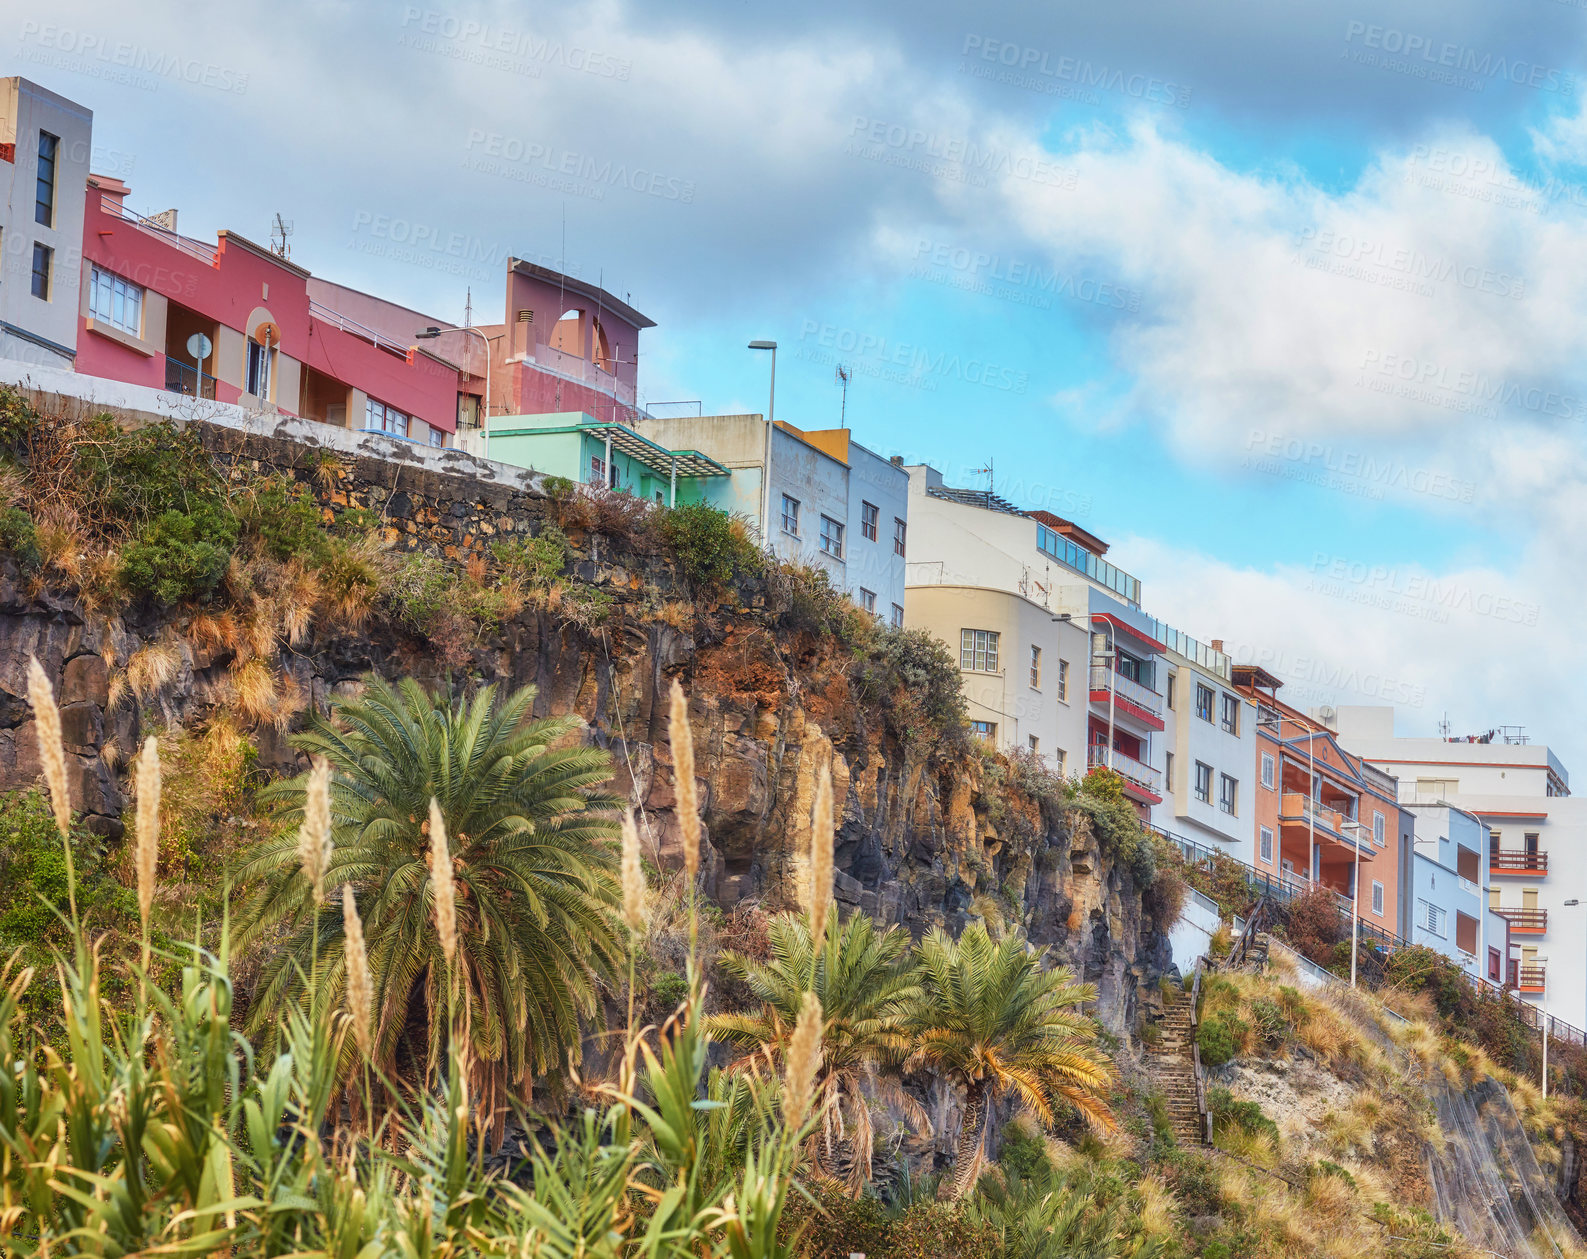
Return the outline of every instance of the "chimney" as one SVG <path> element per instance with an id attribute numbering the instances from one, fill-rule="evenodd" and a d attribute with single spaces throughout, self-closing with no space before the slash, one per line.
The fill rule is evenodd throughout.
<path id="1" fill-rule="evenodd" d="M 1211 649 L 1220 653 L 1224 653 L 1224 640 L 1215 638 L 1211 640 Z"/>

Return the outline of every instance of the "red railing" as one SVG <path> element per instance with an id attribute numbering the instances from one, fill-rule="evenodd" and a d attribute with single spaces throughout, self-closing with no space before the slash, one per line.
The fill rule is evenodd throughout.
<path id="1" fill-rule="evenodd" d="M 1513 932 L 1539 933 L 1547 931 L 1548 913 L 1547 909 L 1493 906 L 1492 911 L 1507 919 Z"/>
<path id="2" fill-rule="evenodd" d="M 1548 867 L 1548 856 L 1545 852 L 1507 851 L 1491 851 L 1489 861 L 1490 873 L 1495 875 L 1508 873 L 1527 874 L 1546 874 Z"/>

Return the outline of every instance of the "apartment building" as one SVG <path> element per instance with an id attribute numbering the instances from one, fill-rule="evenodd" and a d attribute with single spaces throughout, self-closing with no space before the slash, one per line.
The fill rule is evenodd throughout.
<path id="1" fill-rule="evenodd" d="M 1510 920 L 1489 906 L 1490 858 L 1487 828 L 1478 816 L 1446 804 L 1409 803 L 1402 808 L 1415 819 L 1413 874 L 1407 940 L 1442 952 L 1474 978 L 1504 983 L 1505 962 L 1510 950 Z"/>
<path id="2" fill-rule="evenodd" d="M 92 112 L 19 76 L 0 79 L 0 283 L 0 356 L 69 371 L 76 356 L 84 218 L 81 192 L 89 175 L 92 135 Z"/>
<path id="3" fill-rule="evenodd" d="M 1497 977 L 1492 974 L 1492 959 L 1484 955 L 1485 976 L 1514 989 L 1520 996 L 1577 1027 L 1587 1027 L 1587 875 L 1578 856 L 1587 835 L 1587 807 L 1570 793 L 1567 769 L 1546 745 L 1531 742 L 1519 728 L 1501 728 L 1465 736 L 1408 737 L 1395 734 L 1395 711 L 1389 706 L 1345 706 L 1317 713 L 1365 756 L 1399 778 L 1400 797 L 1409 805 L 1447 805 L 1477 817 L 1486 831 L 1488 881 L 1484 888 L 1490 908 L 1509 922 L 1509 940 Z"/>
<path id="4" fill-rule="evenodd" d="M 643 417 L 636 430 L 661 448 L 697 452 L 729 470 L 729 477 L 711 481 L 703 501 L 746 520 L 771 552 L 783 560 L 825 570 L 836 588 L 846 591 L 858 605 L 894 626 L 905 624 L 905 566 L 909 544 L 909 479 L 905 469 L 854 440 L 850 429 L 803 430 L 779 420 L 769 425 L 761 414 L 669 418 Z"/>
<path id="5" fill-rule="evenodd" d="M 488 458 L 588 485 L 628 493 L 669 507 L 711 502 L 717 495 L 717 487 L 731 477 L 730 470 L 695 450 L 674 450 L 658 445 L 625 423 L 598 420 L 584 413 L 492 417 L 486 433 L 485 452 Z"/>
<path id="6" fill-rule="evenodd" d="M 1023 510 L 991 491 L 954 488 L 929 464 L 909 467 L 914 553 L 906 570 L 909 587 L 908 624 L 928 630 L 957 651 L 974 731 L 1002 748 L 1034 750 L 1059 772 L 1080 774 L 1099 766 L 1117 771 L 1144 818 L 1243 856 L 1251 847 L 1253 736 L 1248 703 L 1228 686 L 1228 657 L 1144 613 L 1139 580 L 1107 560 L 1108 544 L 1076 523 L 1042 510 Z M 1210 723 L 1195 716 L 1195 678 L 1219 680 L 1217 695 L 1231 694 L 1232 709 L 1214 706 Z M 1208 780 L 1197 780 L 1197 766 L 1216 766 Z M 1183 717 L 1171 707 L 1183 693 Z"/>
<path id="7" fill-rule="evenodd" d="M 1322 887 L 1334 893 L 1343 912 L 1357 912 L 1364 923 L 1402 937 L 1402 890 L 1411 879 L 1411 828 L 1399 808 L 1398 785 L 1393 776 L 1344 746 L 1332 730 L 1277 697 L 1283 682 L 1257 665 L 1235 665 L 1231 671 L 1235 687 L 1254 705 L 1257 743 L 1255 867 L 1299 889 Z"/>

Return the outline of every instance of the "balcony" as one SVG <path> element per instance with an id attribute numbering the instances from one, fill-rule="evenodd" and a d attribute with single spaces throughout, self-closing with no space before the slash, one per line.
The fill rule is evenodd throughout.
<path id="1" fill-rule="evenodd" d="M 1514 972 L 1516 979 L 1515 986 L 1521 993 L 1542 994 L 1546 991 L 1545 976 L 1545 963 L 1532 963 L 1519 965 Z"/>
<path id="2" fill-rule="evenodd" d="M 1489 866 L 1491 876 L 1546 876 L 1548 869 L 1548 853 L 1517 850 L 1490 851 Z"/>
<path id="3" fill-rule="evenodd" d="M 179 360 L 167 357 L 165 371 L 165 391 L 194 397 L 200 384 L 199 378 L 201 374 L 202 397 L 211 400 L 216 398 L 216 378 L 208 373 L 200 373 L 195 366 L 184 364 Z"/>
<path id="4" fill-rule="evenodd" d="M 1103 666 L 1091 666 L 1090 689 L 1093 699 L 1105 705 L 1111 684 L 1116 699 L 1127 701 L 1155 716 L 1160 716 L 1163 710 L 1163 697 L 1150 687 Z"/>
<path id="5" fill-rule="evenodd" d="M 1512 934 L 1541 934 L 1547 932 L 1548 910 L 1539 908 L 1531 908 L 1492 906 L 1491 911 L 1503 917 L 1508 921 Z"/>
<path id="6" fill-rule="evenodd" d="M 1159 771 L 1129 755 L 1114 749 L 1110 766 L 1107 746 L 1092 743 L 1088 748 L 1088 769 L 1111 769 L 1123 777 L 1127 784 L 1133 784 L 1160 800 L 1161 791 L 1161 775 Z"/>

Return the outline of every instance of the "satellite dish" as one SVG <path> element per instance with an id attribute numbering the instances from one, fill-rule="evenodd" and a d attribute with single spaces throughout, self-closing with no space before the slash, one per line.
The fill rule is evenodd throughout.
<path id="1" fill-rule="evenodd" d="M 1319 719 L 1328 724 L 1337 718 L 1337 710 L 1332 706 L 1325 706 L 1318 707 L 1317 714 Z"/>
<path id="2" fill-rule="evenodd" d="M 275 346 L 280 341 L 280 331 L 277 325 L 269 321 L 264 321 L 257 326 L 252 335 L 252 339 L 257 343 L 267 348 Z"/>
<path id="3" fill-rule="evenodd" d="M 212 349 L 212 341 L 203 333 L 194 333 L 187 340 L 186 347 L 190 356 L 197 360 L 203 360 L 208 358 Z"/>

